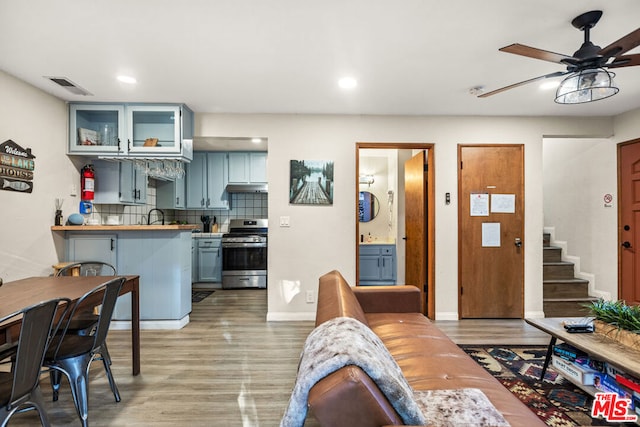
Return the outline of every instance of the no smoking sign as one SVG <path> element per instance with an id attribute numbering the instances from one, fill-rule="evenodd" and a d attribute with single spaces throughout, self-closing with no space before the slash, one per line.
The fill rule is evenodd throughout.
<path id="1" fill-rule="evenodd" d="M 606 193 L 603 198 L 605 207 L 612 207 L 611 202 L 612 204 L 613 199 L 613 195 Z"/>

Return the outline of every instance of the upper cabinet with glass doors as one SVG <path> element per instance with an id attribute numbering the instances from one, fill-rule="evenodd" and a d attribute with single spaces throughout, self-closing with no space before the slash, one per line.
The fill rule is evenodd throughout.
<path id="1" fill-rule="evenodd" d="M 160 105 L 132 104 L 110 105 L 74 103 L 70 105 L 70 137 L 69 154 L 100 155 L 115 154 L 125 156 L 135 156 L 142 155 L 156 157 L 173 156 L 182 156 L 191 159 L 194 122 L 193 112 L 184 104 L 164 104 Z M 89 141 L 84 137 L 88 135 Z"/>
<path id="2" fill-rule="evenodd" d="M 93 155 L 104 154 L 125 154 L 127 145 L 122 143 L 126 140 L 126 130 L 124 124 L 124 105 L 120 104 L 109 105 L 105 104 L 70 104 L 69 148 L 68 153 Z"/>

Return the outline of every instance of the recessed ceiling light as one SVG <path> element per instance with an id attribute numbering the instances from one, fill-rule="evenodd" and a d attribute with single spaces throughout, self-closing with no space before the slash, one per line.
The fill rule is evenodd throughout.
<path id="1" fill-rule="evenodd" d="M 357 80 L 351 77 L 342 77 L 338 82 L 339 87 L 343 89 L 352 89 L 356 87 L 357 85 Z"/>
<path id="2" fill-rule="evenodd" d="M 117 75 L 117 80 L 123 83 L 132 84 L 138 83 L 137 82 L 137 81 L 134 77 L 130 76 L 123 75 L 119 75 L 118 77 Z"/>
<path id="3" fill-rule="evenodd" d="M 555 80 L 550 80 L 552 81 L 548 81 L 544 82 L 539 86 L 541 90 L 549 90 L 557 88 L 560 82 L 561 81 Z"/>
<path id="4" fill-rule="evenodd" d="M 262 142 L 262 139 L 260 138 L 253 138 L 252 137 L 251 142 L 257 144 Z"/>

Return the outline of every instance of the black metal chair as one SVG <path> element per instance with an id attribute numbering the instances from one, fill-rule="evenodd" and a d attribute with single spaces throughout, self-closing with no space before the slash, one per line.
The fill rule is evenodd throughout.
<path id="1" fill-rule="evenodd" d="M 30 306 L 0 319 L 0 323 L 21 317 L 21 328 L 17 345 L 17 350 L 12 361 L 13 365 L 10 372 L 0 372 L 0 426 L 5 427 L 11 418 L 16 412 L 29 409 L 37 409 L 41 421 L 42 426 L 50 426 L 49 421 L 43 406 L 42 396 L 39 386 L 41 368 L 47 346 L 55 332 L 56 327 L 52 328 L 58 307 L 61 301 L 65 302 L 65 310 L 70 306 L 70 299 L 54 299 Z"/>
<path id="2" fill-rule="evenodd" d="M 56 273 L 56 277 L 61 276 L 69 276 L 79 273 L 80 276 L 116 276 L 117 272 L 115 267 L 108 263 L 100 261 L 81 261 L 68 264 L 62 268 Z M 94 330 L 97 325 L 98 317 L 93 308 L 88 308 L 86 312 L 82 313 L 76 313 L 76 317 L 68 326 L 67 333 L 82 335 L 88 335 Z M 105 343 L 102 356 L 111 366 L 111 358 Z"/>
<path id="3" fill-rule="evenodd" d="M 117 277 L 97 287 L 80 298 L 75 305 L 67 314 L 61 326 L 63 332 L 55 336 L 45 356 L 44 366 L 50 369 L 51 384 L 53 389 L 53 400 L 57 401 L 60 387 L 61 373 L 66 376 L 70 385 L 76 409 L 83 427 L 88 427 L 88 376 L 90 366 L 93 360 L 101 358 L 116 402 L 121 400 L 119 393 L 108 362 L 104 357 L 105 343 L 117 297 L 126 278 Z M 83 312 L 88 307 L 98 305 L 102 305 L 95 330 L 89 335 L 79 335 L 68 332 L 69 326 L 77 313 Z"/>

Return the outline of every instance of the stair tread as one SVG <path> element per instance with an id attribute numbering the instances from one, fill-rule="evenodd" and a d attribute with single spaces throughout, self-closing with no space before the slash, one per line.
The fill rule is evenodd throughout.
<path id="1" fill-rule="evenodd" d="M 595 301 L 599 299 L 598 297 L 586 296 L 588 297 L 581 297 L 575 298 L 577 297 L 569 298 L 543 298 L 543 302 L 569 302 L 590 301 Z"/>
<path id="2" fill-rule="evenodd" d="M 561 283 L 574 284 L 584 284 L 589 283 L 589 281 L 584 279 L 577 278 L 573 277 L 575 278 L 570 278 L 548 279 L 543 279 L 543 284 Z"/>
<path id="3" fill-rule="evenodd" d="M 560 250 L 563 248 L 556 246 L 545 246 L 544 245 L 543 250 Z"/>
<path id="4" fill-rule="evenodd" d="M 574 265 L 574 263 L 566 261 L 545 261 L 544 263 L 543 261 L 543 266 L 547 265 L 550 266 L 563 266 Z"/>

